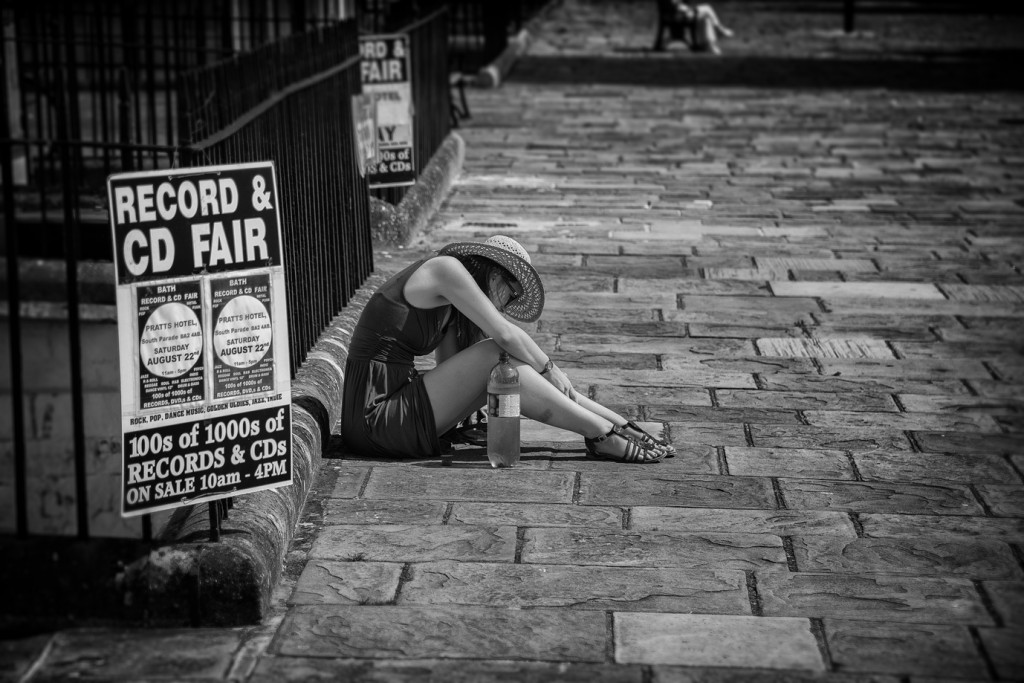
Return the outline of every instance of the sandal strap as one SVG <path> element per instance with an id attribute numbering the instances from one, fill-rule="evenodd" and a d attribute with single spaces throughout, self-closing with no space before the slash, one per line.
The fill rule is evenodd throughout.
<path id="1" fill-rule="evenodd" d="M 666 439 L 658 439 L 641 427 L 635 421 L 630 420 L 623 426 L 637 432 L 640 436 L 636 437 L 644 444 L 651 448 L 661 449 L 666 451 L 666 455 L 670 457 L 675 454 L 676 450 Z"/>
<path id="2" fill-rule="evenodd" d="M 663 458 L 663 454 L 645 445 L 637 438 L 627 434 L 618 426 L 613 425 L 611 429 L 605 434 L 597 437 L 584 439 L 589 451 L 595 455 L 599 455 L 592 448 L 594 444 L 600 443 L 615 435 L 622 437 L 626 442 L 626 446 L 622 456 L 603 456 L 626 463 L 642 462 L 646 463 L 659 461 Z"/>
<path id="3" fill-rule="evenodd" d="M 644 443 L 652 445 L 661 446 L 667 445 L 667 442 L 656 438 L 640 426 L 635 421 L 629 420 L 624 426 L 633 430 L 641 434 L 637 438 Z"/>

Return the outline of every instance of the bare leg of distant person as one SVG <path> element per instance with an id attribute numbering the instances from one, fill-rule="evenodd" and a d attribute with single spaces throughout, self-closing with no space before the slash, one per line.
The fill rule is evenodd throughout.
<path id="1" fill-rule="evenodd" d="M 734 35 L 732 30 L 729 29 L 722 24 L 713 8 L 707 4 L 702 4 L 696 7 L 698 19 L 706 19 L 711 26 L 717 33 L 720 37 L 731 37 Z"/>
<path id="2" fill-rule="evenodd" d="M 716 55 L 721 53 L 718 45 L 718 36 L 727 37 L 734 35 L 731 30 L 722 25 L 716 14 L 710 5 L 703 4 L 696 7 L 696 16 L 693 31 L 693 48 L 697 51 L 709 51 Z"/>

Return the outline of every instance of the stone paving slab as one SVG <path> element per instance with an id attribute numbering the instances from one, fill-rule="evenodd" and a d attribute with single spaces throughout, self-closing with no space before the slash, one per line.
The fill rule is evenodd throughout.
<path id="1" fill-rule="evenodd" d="M 809 426 L 764 425 L 752 424 L 749 430 L 752 446 L 770 448 L 794 448 L 831 450 L 836 449 L 847 450 L 854 454 L 884 451 L 912 451 L 912 445 L 907 435 L 900 431 L 873 429 L 831 429 Z"/>
<path id="2" fill-rule="evenodd" d="M 718 446 L 741 446 L 747 443 L 744 424 L 684 422 L 670 421 L 668 427 L 674 442 L 691 446 L 695 444 L 700 444 Z M 662 415 L 655 404 L 647 409 L 649 413 Z"/>
<path id="3" fill-rule="evenodd" d="M 966 539 L 985 538 L 1017 544 L 1024 543 L 1024 521 L 1020 517 L 1008 518 L 980 516 L 931 515 L 878 513 L 862 513 L 857 516 L 866 537 L 915 538 L 934 536 L 949 539 L 962 538 Z"/>
<path id="4" fill-rule="evenodd" d="M 1004 485 L 990 484 L 979 484 L 976 489 L 993 515 L 1003 517 L 1024 517 L 1024 486 L 1013 484 Z"/>
<path id="5" fill-rule="evenodd" d="M 952 454 L 987 453 L 1000 453 L 1017 454 L 1022 452 L 1022 441 L 1019 435 L 975 433 L 965 433 L 950 431 L 913 431 L 913 437 L 915 442 L 922 451 L 928 452 Z"/>
<path id="6" fill-rule="evenodd" d="M 475 501 L 565 503 L 571 500 L 574 478 L 568 473 L 527 471 L 521 468 L 492 470 L 488 468 L 475 470 L 440 468 L 408 468 L 376 469 L 372 472 L 363 495 L 371 499 L 410 500 Z"/>
<path id="7" fill-rule="evenodd" d="M 948 378 L 971 379 L 992 379 L 992 373 L 979 359 L 959 359 L 956 363 L 923 359 L 866 359 L 844 360 L 824 359 L 820 361 L 822 374 L 827 376 L 858 377 L 890 377 L 897 374 L 901 380 L 914 379 L 941 379 Z"/>
<path id="8" fill-rule="evenodd" d="M 828 511 L 780 510 L 740 510 L 713 508 L 687 508 L 638 506 L 630 509 L 629 530 L 674 533 L 701 532 L 769 534 L 782 536 L 822 534 L 827 536 L 853 538 L 857 536 L 856 528 L 848 514 Z"/>
<path id="9" fill-rule="evenodd" d="M 327 500 L 323 522 L 327 525 L 338 524 L 438 524 L 442 523 L 446 508 L 446 503 L 438 501 L 372 500 Z"/>
<path id="10" fill-rule="evenodd" d="M 806 326 L 806 331 L 815 340 L 854 340 L 893 341 L 929 342 L 935 341 L 937 336 L 944 339 L 941 328 L 933 328 L 918 326 L 911 324 L 872 327 L 866 326 L 853 327 L 842 323 L 826 323 Z M 878 348 L 870 350 L 873 356 L 889 357 Z M 867 355 L 867 348 L 861 351 Z"/>
<path id="11" fill-rule="evenodd" d="M 823 670 L 824 666 L 809 620 L 796 618 L 780 618 L 679 614 L 649 614 L 623 612 L 615 614 L 616 660 L 621 663 L 639 663 L 711 666 L 755 667 L 789 669 Z"/>
<path id="12" fill-rule="evenodd" d="M 460 502 L 452 505 L 448 524 L 508 525 L 524 527 L 571 526 L 623 528 L 623 512 L 621 508 L 571 505 Z"/>
<path id="13" fill-rule="evenodd" d="M 881 358 L 886 359 L 894 357 L 893 351 L 885 340 L 848 335 L 852 338 L 824 338 L 802 339 L 767 337 L 756 339 L 755 344 L 759 353 L 766 356 L 825 358 Z"/>
<path id="14" fill-rule="evenodd" d="M 833 374 L 822 376 L 805 374 L 797 375 L 784 375 L 780 374 L 759 376 L 759 383 L 764 390 L 843 394 L 858 393 L 872 401 L 886 400 L 886 397 L 871 396 L 875 394 L 892 395 L 902 392 L 933 395 L 967 395 L 972 391 L 961 379 L 906 379 L 898 377 L 894 373 L 887 376 L 837 376 Z M 823 364 L 828 360 L 821 359 Z"/>
<path id="15" fill-rule="evenodd" d="M 933 314 L 952 315 L 969 319 L 977 317 L 1010 317 L 1019 318 L 1024 317 L 1024 306 L 1004 304 L 971 302 L 957 302 L 944 299 L 902 299 L 860 298 L 854 297 L 843 299 L 825 297 L 820 300 L 822 309 L 827 312 L 841 311 L 847 314 L 857 313 L 870 314 L 897 314 L 906 313 L 912 315 Z"/>
<path id="16" fill-rule="evenodd" d="M 1001 432 L 999 425 L 989 415 L 939 413 L 935 414 L 923 413 L 872 412 L 865 410 L 854 411 L 834 410 L 805 410 L 803 414 L 808 424 L 815 426 L 842 428 L 886 428 L 898 430 L 976 432 Z"/>
<path id="17" fill-rule="evenodd" d="M 324 527 L 317 536 L 310 551 L 310 558 L 349 562 L 366 560 L 390 562 L 419 561 L 442 559 L 484 560 L 502 562 L 512 562 L 515 556 L 516 542 L 515 526 L 440 526 L 379 524 L 381 525 L 333 525 Z"/>
<path id="18" fill-rule="evenodd" d="M 818 376 L 818 369 L 814 361 L 807 358 L 792 358 L 749 356 L 732 358 L 719 358 L 715 355 L 704 358 L 685 358 L 663 359 L 662 371 L 713 370 L 754 374 L 763 379 L 778 376 Z"/>
<path id="19" fill-rule="evenodd" d="M 907 394 L 899 394 L 898 399 L 902 407 L 909 412 L 941 412 L 995 415 L 1013 415 L 1024 411 L 1024 392 L 1010 396 L 1002 397 L 995 399 L 984 396 L 965 396 L 961 395 L 951 396 Z"/>
<path id="20" fill-rule="evenodd" d="M 968 486 L 878 482 L 854 482 L 822 481 L 799 479 L 778 479 L 786 505 L 793 509 L 845 510 L 855 512 L 883 512 L 917 514 L 972 515 L 984 514 L 984 510 Z"/>
<path id="21" fill-rule="evenodd" d="M 701 339 L 689 337 L 682 339 L 650 338 L 630 339 L 626 349 L 631 354 L 671 355 L 676 356 L 691 355 L 700 357 L 714 355 L 722 357 L 754 355 L 755 351 L 752 341 L 740 339 Z M 562 335 L 559 341 L 559 348 L 565 352 L 577 352 L 591 354 L 612 353 L 623 350 L 623 341 L 618 335 L 610 336 L 584 334 Z"/>
<path id="22" fill-rule="evenodd" d="M 709 386 L 733 388 L 756 388 L 752 372 L 731 372 L 698 366 L 684 370 L 624 370 L 617 368 L 580 368 L 573 371 L 571 378 L 575 386 L 593 386 L 598 390 L 603 389 L 608 390 L 610 384 L 617 388 L 635 387 L 650 388 L 654 387 L 671 389 L 684 396 L 688 394 L 685 387 L 698 387 L 703 388 Z"/>
<path id="23" fill-rule="evenodd" d="M 604 405 L 641 404 L 650 405 L 677 405 L 710 407 L 714 404 L 706 388 L 666 387 L 650 387 L 594 385 L 590 385 L 594 400 Z M 753 378 L 749 376 L 741 384 L 748 385 L 754 384 Z"/>
<path id="24" fill-rule="evenodd" d="M 904 675 L 943 676 L 984 680 L 988 677 L 987 666 L 974 644 L 970 632 L 964 626 L 857 621 L 826 619 L 823 624 L 829 644 L 832 660 L 844 670 L 859 672 L 873 672 Z"/>
<path id="25" fill-rule="evenodd" d="M 835 310 L 843 310 L 837 303 L 842 298 L 869 299 L 886 299 L 917 300 L 921 299 L 946 300 L 942 293 L 935 285 L 922 283 L 884 282 L 857 283 L 851 282 L 816 282 L 812 283 L 784 281 L 774 281 L 770 283 L 774 296 L 785 297 L 821 297 L 836 301 Z"/>
<path id="26" fill-rule="evenodd" d="M 950 539 L 939 537 L 887 538 L 864 538 L 848 539 L 809 535 L 793 538 L 792 543 L 796 564 L 800 571 L 819 572 L 965 577 L 972 579 L 1021 579 L 1024 574 L 1016 557 L 1008 545 L 999 541 Z"/>
<path id="27" fill-rule="evenodd" d="M 738 446 L 726 446 L 724 455 L 729 474 L 741 476 L 758 476 L 795 478 L 852 480 L 857 478 L 852 457 L 844 450 L 786 449 L 754 448 Z"/>
<path id="28" fill-rule="evenodd" d="M 580 477 L 578 502 L 583 505 L 634 505 L 638 504 L 691 507 L 708 507 L 764 509 L 776 507 L 775 495 L 769 480 L 763 478 L 741 477 L 674 476 L 664 470 L 670 469 L 672 460 L 654 464 L 636 466 L 644 468 L 642 473 L 638 473 L 630 478 L 624 480 L 619 469 L 614 473 L 585 473 Z"/>
<path id="29" fill-rule="evenodd" d="M 551 607 L 603 611 L 612 610 L 731 614 L 751 614 L 751 608 L 744 572 L 735 570 L 698 570 L 694 569 L 563 565 L 509 565 L 498 568 L 488 564 L 446 561 L 412 564 L 409 581 L 404 583 L 398 605 L 483 605 L 493 607 L 526 608 Z"/>
<path id="30" fill-rule="evenodd" d="M 741 319 L 746 326 L 763 328 L 764 332 L 757 336 L 766 336 L 765 332 L 775 329 L 783 329 L 788 330 L 794 326 L 815 324 L 811 308 L 798 312 L 769 309 L 751 309 L 738 313 L 720 310 L 709 307 L 703 310 L 670 308 L 664 307 L 659 309 L 663 320 L 674 322 L 682 322 L 692 327 L 696 325 L 710 325 L 721 326 L 734 325 Z M 727 300 L 729 297 L 719 297 Z"/>
<path id="31" fill-rule="evenodd" d="M 691 423 L 729 423 L 750 424 L 754 423 L 795 425 L 803 423 L 796 409 L 731 408 L 681 405 L 669 406 L 645 406 L 648 417 L 672 423 L 680 422 Z"/>
<path id="32" fill-rule="evenodd" d="M 362 489 L 369 474 L 369 470 L 362 467 L 348 467 L 346 463 L 338 469 L 336 478 L 333 489 L 329 495 L 335 498 L 355 498 Z"/>
<path id="33" fill-rule="evenodd" d="M 253 683 L 276 683 L 285 680 L 320 681 L 366 681 L 398 683 L 506 683 L 513 681 L 536 683 L 555 681 L 562 683 L 644 683 L 644 671 L 640 665 L 620 665 L 566 662 L 536 662 L 505 660 L 478 660 L 414 659 L 405 661 L 390 659 L 329 659 L 317 657 L 263 657 L 249 681 Z"/>
<path id="34" fill-rule="evenodd" d="M 992 625 L 994 621 L 972 581 L 965 579 L 856 575 L 769 572 L 757 575 L 757 590 L 764 616 L 798 616 L 803 617 L 900 621 L 933 624 Z"/>
<path id="35" fill-rule="evenodd" d="M 718 296 L 708 296 L 683 294 L 678 297 L 678 309 L 689 312 L 701 311 L 734 316 L 742 316 L 756 319 L 758 312 L 766 311 L 793 316 L 797 316 L 822 310 L 815 299 L 803 297 L 775 297 L 742 295 Z"/>
<path id="36" fill-rule="evenodd" d="M 771 326 L 766 325 L 752 326 L 700 323 L 690 322 L 688 326 L 689 337 L 698 338 L 735 339 L 746 339 L 753 340 L 767 336 L 782 337 L 802 337 L 805 333 L 805 329 L 796 323 L 787 325 Z"/>
<path id="37" fill-rule="evenodd" d="M 398 588 L 403 566 L 399 563 L 371 562 L 342 562 L 314 559 L 307 562 L 288 601 L 289 605 L 306 604 L 386 604 L 394 600 Z"/>
<path id="38" fill-rule="evenodd" d="M 609 636 L 606 616 L 603 612 L 541 609 L 521 610 L 477 607 L 302 605 L 289 610 L 269 651 L 279 655 L 305 657 L 352 657 L 386 659 L 411 659 L 433 657 L 457 659 L 492 659 L 593 662 L 605 662 Z"/>
<path id="39" fill-rule="evenodd" d="M 677 567 L 695 569 L 786 570 L 786 558 L 781 539 L 769 534 L 697 532 L 635 532 L 580 529 L 541 528 L 526 530 L 522 552 L 522 562 L 538 564 L 565 564 L 645 567 Z"/>
<path id="40" fill-rule="evenodd" d="M 1015 479 L 1017 475 L 1012 465 L 1002 456 L 991 454 L 963 454 L 943 455 L 931 453 L 872 453 L 858 455 L 854 459 L 861 477 L 865 480 L 917 482 L 931 484 L 981 483 L 988 484 L 997 484 Z"/>
<path id="41" fill-rule="evenodd" d="M 779 390 L 763 391 L 724 389 L 717 389 L 715 395 L 718 405 L 727 408 L 785 408 L 809 412 L 818 411 L 872 411 L 880 418 L 878 413 L 885 412 L 897 413 L 898 408 L 890 396 L 879 394 L 858 393 L 804 392 Z"/>

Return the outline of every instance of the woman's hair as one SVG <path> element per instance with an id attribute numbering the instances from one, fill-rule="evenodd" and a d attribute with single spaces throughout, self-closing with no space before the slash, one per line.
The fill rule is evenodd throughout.
<path id="1" fill-rule="evenodd" d="M 484 257 L 473 255 L 452 255 L 464 265 L 485 296 L 490 296 L 489 285 L 491 272 L 498 271 L 506 281 L 515 279 L 510 272 L 493 261 Z M 485 338 L 482 330 L 456 308 L 453 307 L 452 318 L 448 325 L 455 325 L 456 336 L 458 349 L 462 350 Z"/>

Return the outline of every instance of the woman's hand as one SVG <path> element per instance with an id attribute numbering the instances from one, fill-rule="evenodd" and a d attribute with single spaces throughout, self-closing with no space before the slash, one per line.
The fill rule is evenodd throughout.
<path id="1" fill-rule="evenodd" d="M 566 374 L 556 365 L 552 365 L 551 370 L 542 375 L 553 386 L 572 400 L 578 403 L 577 394 Z"/>

